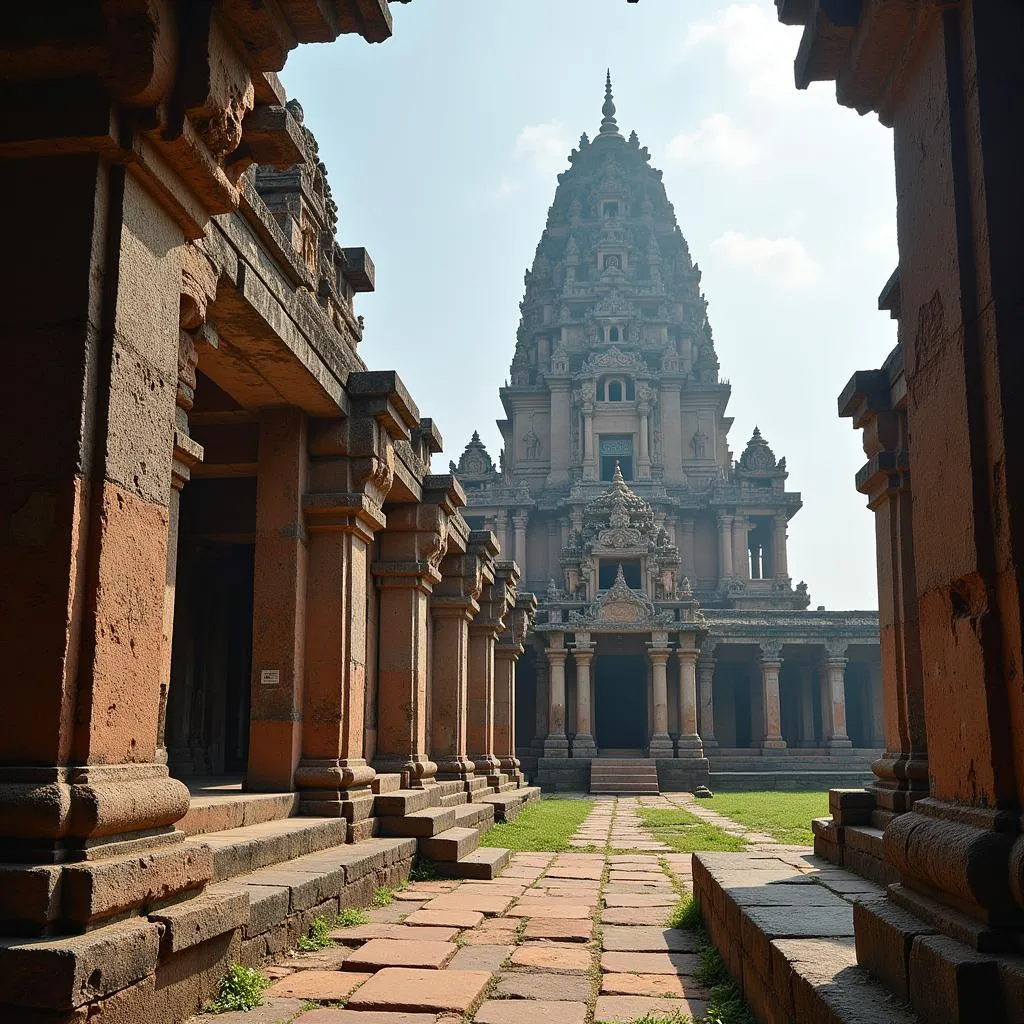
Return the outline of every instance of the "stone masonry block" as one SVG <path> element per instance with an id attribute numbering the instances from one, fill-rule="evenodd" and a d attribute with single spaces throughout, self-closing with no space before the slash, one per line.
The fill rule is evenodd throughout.
<path id="1" fill-rule="evenodd" d="M 858 961 L 904 1001 L 909 1001 L 909 971 L 911 949 L 916 936 L 936 934 L 934 928 L 886 899 L 854 903 L 854 926 Z"/>
<path id="2" fill-rule="evenodd" d="M 997 961 L 947 937 L 938 935 L 918 935 L 913 941 L 910 954 L 909 987 L 911 1005 L 921 1018 L 932 1024 L 968 1024 L 975 1022 L 997 1020 L 999 1001 L 999 974 Z"/>
<path id="3" fill-rule="evenodd" d="M 164 926 L 160 947 L 161 957 L 178 952 L 244 925 L 248 919 L 248 892 L 232 892 L 206 893 L 194 898 L 150 914 L 149 919 Z"/>

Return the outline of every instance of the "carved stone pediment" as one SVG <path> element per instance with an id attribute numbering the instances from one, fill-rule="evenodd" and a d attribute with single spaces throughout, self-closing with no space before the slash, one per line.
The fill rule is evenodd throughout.
<path id="1" fill-rule="evenodd" d="M 659 613 L 650 599 L 642 592 L 631 589 L 626 582 L 620 565 L 613 586 L 596 598 L 583 613 L 570 611 L 569 619 L 571 623 L 581 624 L 588 623 L 596 626 L 609 623 L 650 627 L 669 624 L 674 620 L 671 612 Z"/>
<path id="2" fill-rule="evenodd" d="M 596 547 L 619 550 L 626 549 L 640 548 L 642 544 L 641 534 L 639 530 L 628 527 L 613 526 L 598 533 Z"/>

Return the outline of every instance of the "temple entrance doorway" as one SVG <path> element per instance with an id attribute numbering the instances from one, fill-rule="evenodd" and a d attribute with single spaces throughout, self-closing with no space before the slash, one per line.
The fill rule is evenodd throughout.
<path id="1" fill-rule="evenodd" d="M 598 748 L 603 752 L 631 752 L 641 756 L 648 743 L 647 674 L 647 661 L 643 655 L 615 654 L 600 654 L 595 660 L 595 737 Z"/>
<path id="2" fill-rule="evenodd" d="M 182 495 L 170 686 L 165 731 L 169 771 L 177 777 L 243 777 L 248 757 L 255 543 L 251 541 L 250 524 L 254 533 L 255 480 L 192 480 Z"/>

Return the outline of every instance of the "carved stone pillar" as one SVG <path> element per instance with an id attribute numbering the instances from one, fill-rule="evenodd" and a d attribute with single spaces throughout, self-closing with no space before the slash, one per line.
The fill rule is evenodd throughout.
<path id="1" fill-rule="evenodd" d="M 365 723 L 367 651 L 367 591 L 371 546 L 385 519 L 381 507 L 393 481 L 394 440 L 407 439 L 418 419 L 405 400 L 405 389 L 395 374 L 352 374 L 346 384 L 352 397 L 349 419 L 310 424 L 309 488 L 302 502 L 309 534 L 305 634 L 305 683 L 303 695 L 302 755 L 295 776 L 304 814 L 345 817 L 351 822 L 350 839 L 360 838 L 374 801 L 370 786 L 376 773 L 365 761 Z"/>
<path id="2" fill-rule="evenodd" d="M 544 744 L 544 757 L 567 757 L 569 753 L 569 745 L 566 733 L 565 682 L 565 663 L 567 655 L 563 633 L 550 633 L 549 638 L 549 645 L 546 651 L 549 669 L 549 732 Z"/>
<path id="3" fill-rule="evenodd" d="M 652 732 L 648 747 L 648 756 L 652 758 L 672 758 L 674 753 L 673 744 L 668 732 L 667 663 L 671 652 L 668 646 L 668 633 L 652 633 L 652 640 L 648 645 L 648 655 L 652 671 Z"/>
<path id="4" fill-rule="evenodd" d="M 699 651 L 693 644 L 692 635 L 680 634 L 680 646 L 676 653 L 679 665 L 679 736 L 677 744 L 678 757 L 699 758 L 704 756 L 702 739 L 698 732 L 698 714 L 696 668 Z"/>
<path id="5" fill-rule="evenodd" d="M 717 644 L 706 641 L 700 650 L 697 668 L 699 687 L 699 705 L 700 709 L 699 732 L 705 751 L 716 749 L 719 745 L 714 730 L 714 683 L 715 661 L 714 654 Z"/>
<path id="6" fill-rule="evenodd" d="M 782 664 L 781 652 L 783 644 L 780 640 L 761 641 L 760 646 L 762 653 L 761 664 L 764 725 L 764 736 L 761 746 L 764 751 L 781 750 L 786 749 L 787 745 L 781 734 L 781 715 L 779 691 L 779 674 Z"/>
<path id="7" fill-rule="evenodd" d="M 592 758 L 597 756 L 597 749 L 593 736 L 591 695 L 592 697 L 591 668 L 594 650 L 590 642 L 590 634 L 578 631 L 573 649 L 573 655 L 576 667 L 576 732 L 572 744 L 572 756 L 580 758 Z"/>
<path id="8" fill-rule="evenodd" d="M 291 790 L 302 749 L 303 687 L 306 673 L 304 626 L 306 614 L 309 534 L 302 505 L 307 486 L 308 468 L 307 417 L 301 409 L 285 407 L 261 411 L 257 474 L 256 533 L 253 588 L 253 637 L 249 744 L 246 789 L 278 792 Z"/>
<path id="9" fill-rule="evenodd" d="M 787 517 L 782 513 L 773 518 L 772 574 L 773 578 L 777 580 L 788 579 L 787 532 Z"/>
<path id="10" fill-rule="evenodd" d="M 480 611 L 470 626 L 470 667 L 468 744 L 470 757 L 474 762 L 477 773 L 488 777 L 493 782 L 497 777 L 500 761 L 495 752 L 495 649 L 498 635 L 505 630 L 505 620 L 515 603 L 518 574 L 516 563 L 509 561 L 494 562 L 492 583 L 485 582 L 479 601 Z M 486 550 L 486 539 L 482 539 L 477 550 Z"/>
<path id="11" fill-rule="evenodd" d="M 507 553 L 511 551 L 513 542 L 510 527 L 509 513 L 507 509 L 498 509 L 494 516 L 495 524 L 495 528 L 494 533 L 496 538 L 500 553 Z"/>
<path id="12" fill-rule="evenodd" d="M 650 409 L 648 405 L 641 402 L 638 406 L 639 420 L 639 451 L 637 469 L 637 477 L 645 479 L 650 477 L 651 467 L 648 432 L 649 428 L 649 417 Z"/>
<path id="13" fill-rule="evenodd" d="M 543 756 L 545 742 L 549 734 L 549 694 L 548 663 L 543 651 L 535 648 L 536 656 L 533 661 L 534 667 L 535 689 L 535 714 L 534 737 L 531 751 L 538 757 Z"/>
<path id="14" fill-rule="evenodd" d="M 750 562 L 748 546 L 748 532 L 751 524 L 745 517 L 737 515 L 733 520 L 732 529 L 732 539 L 733 549 L 732 558 L 734 575 L 741 579 L 750 580 Z"/>
<path id="15" fill-rule="evenodd" d="M 732 524 L 733 516 L 726 514 L 719 514 L 717 522 L 718 526 L 719 550 L 718 578 L 720 583 L 727 581 L 734 575 L 733 558 Z"/>
<path id="16" fill-rule="evenodd" d="M 583 407 L 584 419 L 584 426 L 582 442 L 585 450 L 583 460 L 583 479 L 588 480 L 597 480 L 597 454 L 595 446 L 595 439 L 593 429 L 593 406 L 590 402 L 586 402 Z"/>
<path id="17" fill-rule="evenodd" d="M 801 724 L 800 747 L 814 747 L 816 743 L 816 734 L 814 718 L 813 691 L 813 670 L 808 666 L 804 666 L 799 669 L 798 675 L 800 682 Z"/>
<path id="18" fill-rule="evenodd" d="M 825 645 L 825 655 L 824 665 L 826 684 L 825 691 L 829 699 L 830 725 L 828 744 L 829 748 L 849 748 L 853 746 L 847 734 L 845 691 L 845 675 L 847 642 L 843 640 L 826 640 Z"/>
<path id="19" fill-rule="evenodd" d="M 516 593 L 514 607 L 506 613 L 505 621 L 508 628 L 499 636 L 495 651 L 494 746 L 495 755 L 499 758 L 501 774 L 518 781 L 523 779 L 516 749 L 515 717 L 516 697 L 516 673 L 517 663 L 524 650 L 523 642 L 536 614 L 536 599 L 532 593 Z"/>
<path id="20" fill-rule="evenodd" d="M 515 540 L 514 551 L 503 552 L 506 558 L 517 562 L 521 572 L 525 572 L 527 564 L 526 557 L 526 540 L 529 515 L 527 511 L 523 510 L 514 514 L 512 518 Z"/>
<path id="21" fill-rule="evenodd" d="M 484 585 L 480 557 L 468 549 L 468 532 L 456 550 L 452 550 L 454 537 L 440 566 L 441 581 L 433 587 L 430 600 L 433 629 L 431 653 L 431 757 L 437 764 L 436 778 L 467 780 L 474 775 L 474 765 L 468 756 L 467 735 L 468 719 L 469 624 L 479 611 L 478 597 Z"/>
<path id="22" fill-rule="evenodd" d="M 427 752 L 427 729 L 429 671 L 427 645 L 429 618 L 429 601 L 433 586 L 441 580 L 439 568 L 447 550 L 448 519 L 466 500 L 456 478 L 447 474 L 424 478 L 423 504 L 398 505 L 388 510 L 388 524 L 379 541 L 380 558 L 372 567 L 379 594 L 378 698 L 377 705 L 377 748 L 374 760 L 379 772 L 402 772 L 404 784 L 414 789 L 433 783 L 437 768 Z"/>

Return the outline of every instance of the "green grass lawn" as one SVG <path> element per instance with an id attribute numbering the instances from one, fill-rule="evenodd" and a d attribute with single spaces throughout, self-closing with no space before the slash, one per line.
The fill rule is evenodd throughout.
<path id="1" fill-rule="evenodd" d="M 706 806 L 746 827 L 768 834 L 781 843 L 813 846 L 813 835 L 810 824 L 812 817 L 828 817 L 828 792 L 759 791 L 718 793 L 713 799 L 700 802 Z"/>
<path id="2" fill-rule="evenodd" d="M 653 837 L 669 845 L 677 852 L 686 853 L 697 851 L 733 852 L 744 850 L 746 844 L 742 838 L 728 834 L 717 826 L 708 823 L 684 810 L 640 807 L 639 814 L 641 822 L 651 833 Z"/>
<path id="3" fill-rule="evenodd" d="M 518 851 L 563 852 L 569 848 L 569 840 L 588 815 L 593 806 L 593 800 L 546 798 L 526 807 L 514 821 L 496 825 L 481 837 L 480 845 L 486 847 L 500 847 Z"/>

